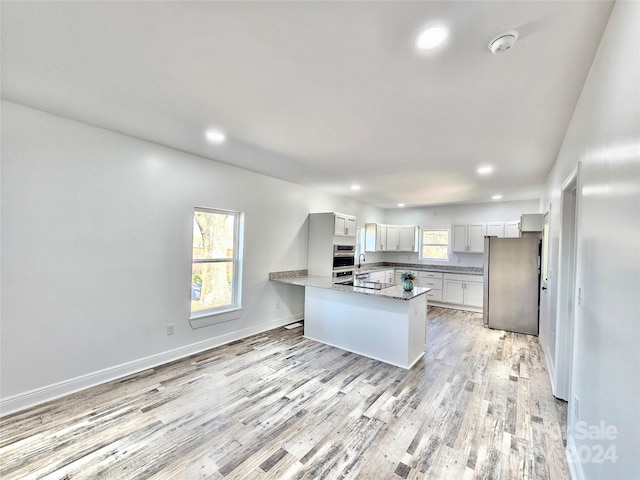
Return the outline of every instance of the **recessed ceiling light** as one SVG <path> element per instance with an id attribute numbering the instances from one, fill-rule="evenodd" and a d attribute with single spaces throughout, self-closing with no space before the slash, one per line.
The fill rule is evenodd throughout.
<path id="1" fill-rule="evenodd" d="M 477 173 L 483 175 L 485 175 L 490 173 L 493 171 L 493 167 L 491 166 L 482 166 L 477 169 Z"/>
<path id="2" fill-rule="evenodd" d="M 448 35 L 448 29 L 441 25 L 433 25 L 421 31 L 417 36 L 415 40 L 416 47 L 421 50 L 428 50 L 437 47 L 445 41 Z"/>
<path id="3" fill-rule="evenodd" d="M 361 186 L 357 184 L 353 184 L 355 185 L 351 185 L 351 190 L 354 191 L 359 191 L 361 188 Z"/>
<path id="4" fill-rule="evenodd" d="M 212 143 L 215 144 L 220 144 L 224 142 L 226 138 L 225 134 L 219 130 L 218 130 L 210 129 L 212 130 L 207 130 L 206 135 L 207 140 Z"/>
<path id="5" fill-rule="evenodd" d="M 495 195 L 493 196 L 492 197 L 493 200 L 498 200 L 502 199 L 502 195 Z"/>
<path id="6" fill-rule="evenodd" d="M 403 207 L 406 205 L 403 203 L 398 203 L 397 206 L 399 207 Z"/>

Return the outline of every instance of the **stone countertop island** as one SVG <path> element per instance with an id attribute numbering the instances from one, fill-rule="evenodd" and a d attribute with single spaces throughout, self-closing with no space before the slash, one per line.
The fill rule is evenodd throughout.
<path id="1" fill-rule="evenodd" d="M 405 292 L 399 284 L 378 290 L 333 284 L 331 278 L 307 276 L 303 270 L 299 275 L 285 275 L 289 272 L 278 272 L 270 274 L 270 280 L 305 287 L 305 297 L 304 337 L 407 369 L 411 368 L 424 354 L 426 336 L 427 292 L 431 289 L 415 287 L 411 292 Z"/>

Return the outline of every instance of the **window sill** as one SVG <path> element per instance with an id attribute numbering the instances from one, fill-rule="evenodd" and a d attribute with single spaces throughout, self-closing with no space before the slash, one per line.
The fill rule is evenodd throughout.
<path id="1" fill-rule="evenodd" d="M 221 311 L 197 313 L 192 315 L 189 321 L 192 328 L 199 328 L 238 319 L 242 316 L 242 308 L 233 308 Z"/>

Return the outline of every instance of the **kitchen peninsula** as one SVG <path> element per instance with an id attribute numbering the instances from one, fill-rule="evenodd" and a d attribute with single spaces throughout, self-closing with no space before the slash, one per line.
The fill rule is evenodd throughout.
<path id="1" fill-rule="evenodd" d="M 405 292 L 400 284 L 378 289 L 334 284 L 331 278 L 308 275 L 304 271 L 295 273 L 285 272 L 270 273 L 270 280 L 305 287 L 305 314 L 304 337 L 343 349 L 407 369 L 411 368 L 424 354 L 426 334 L 427 293 L 429 288 L 414 287 L 413 291 Z"/>

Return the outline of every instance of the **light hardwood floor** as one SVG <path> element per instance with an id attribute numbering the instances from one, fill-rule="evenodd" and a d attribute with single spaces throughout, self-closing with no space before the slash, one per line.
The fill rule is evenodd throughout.
<path id="1" fill-rule="evenodd" d="M 427 355 L 408 371 L 302 338 L 302 328 L 273 330 L 0 419 L 0 479 L 169 479 L 343 479 L 468 479 L 561 479 L 570 478 L 564 456 L 563 433 L 566 420 L 566 404 L 553 398 L 538 338 L 483 328 L 480 314 L 429 307 Z"/>

